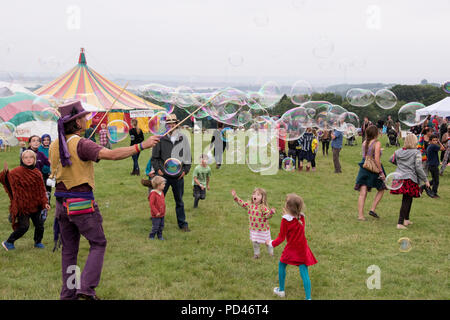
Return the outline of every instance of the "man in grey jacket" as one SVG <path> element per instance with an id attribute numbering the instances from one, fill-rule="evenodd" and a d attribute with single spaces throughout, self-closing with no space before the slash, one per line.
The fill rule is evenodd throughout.
<path id="1" fill-rule="evenodd" d="M 189 173 L 191 166 L 191 157 L 190 144 L 187 137 L 176 129 L 169 134 L 161 138 L 158 144 L 152 149 L 152 164 L 155 171 L 158 175 L 163 176 L 166 180 L 166 185 L 163 192 L 165 196 L 170 186 L 171 187 L 176 205 L 176 211 L 178 226 L 182 231 L 189 232 L 188 224 L 186 220 L 183 200 L 184 188 L 184 176 Z M 182 166 L 181 171 L 174 174 L 172 172 L 168 172 L 164 165 L 167 159 L 174 158 L 180 161 Z M 172 114 L 165 120 L 171 130 L 178 122 L 176 115 Z"/>

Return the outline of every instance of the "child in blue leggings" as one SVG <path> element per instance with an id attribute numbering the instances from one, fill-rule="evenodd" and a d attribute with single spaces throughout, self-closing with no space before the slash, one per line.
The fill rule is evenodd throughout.
<path id="1" fill-rule="evenodd" d="M 274 288 L 274 293 L 281 297 L 285 297 L 285 285 L 286 267 L 288 264 L 298 266 L 303 283 L 306 299 L 311 301 L 311 283 L 308 272 L 308 267 L 317 263 L 317 262 L 307 243 L 305 235 L 305 215 L 301 212 L 304 206 L 303 198 L 295 194 L 288 194 L 283 212 L 282 220 L 278 237 L 272 241 L 269 240 L 266 242 L 274 247 L 280 245 L 286 238 L 287 244 L 282 253 L 279 264 L 279 287 Z"/>

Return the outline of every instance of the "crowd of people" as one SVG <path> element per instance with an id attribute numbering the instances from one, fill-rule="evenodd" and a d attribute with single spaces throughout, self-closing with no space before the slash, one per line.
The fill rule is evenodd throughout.
<path id="1" fill-rule="evenodd" d="M 174 199 L 177 223 L 180 231 L 191 232 L 186 218 L 184 202 L 184 179 L 191 169 L 191 153 L 189 140 L 177 127 L 179 121 L 173 113 L 166 121 L 170 129 L 164 137 L 152 136 L 146 139 L 136 120 L 131 120 L 130 147 L 111 148 L 104 123 L 99 131 L 99 144 L 96 143 L 94 126 L 87 128 L 86 112 L 78 101 L 60 106 L 61 117 L 58 121 L 58 137 L 53 143 L 49 135 L 31 136 L 28 141 L 28 148 L 21 147 L 20 166 L 10 171 L 6 161 L 0 179 L 10 199 L 10 221 L 14 232 L 1 244 L 8 251 L 15 249 L 14 243 L 28 231 L 31 218 L 35 229 L 34 236 L 35 248 L 43 249 L 44 224 L 50 205 L 52 186 L 56 200 L 54 230 L 59 236 L 54 238 L 56 250 L 58 239 L 62 244 L 62 278 L 61 299 L 98 299 L 95 289 L 99 284 L 107 242 L 102 225 L 102 217 L 94 195 L 95 184 L 93 163 L 103 160 L 119 160 L 132 157 L 133 163 L 131 175 L 141 175 L 138 160 L 141 151 L 152 148 L 142 184 L 148 188 L 148 200 L 152 228 L 147 238 L 165 240 L 163 235 L 166 206 L 165 196 L 171 187 Z M 379 137 L 390 130 L 395 132 L 396 144 L 403 141 L 403 147 L 393 153 L 390 162 L 396 165 L 397 176 L 393 183 L 401 187 L 390 190 L 390 194 L 402 194 L 402 199 L 397 228 L 404 229 L 413 224 L 410 219 L 412 200 L 421 196 L 424 190 L 431 198 L 438 198 L 439 176 L 443 174 L 449 160 L 450 144 L 450 128 L 447 124 L 447 119 L 427 118 L 421 126 L 420 134 L 415 127 L 403 139 L 400 125 L 389 116 L 386 121 L 379 121 L 374 126 L 366 116 L 361 126 L 362 144 L 362 157 L 354 188 L 359 193 L 357 209 L 359 221 L 367 221 L 363 211 L 368 193 L 375 187 L 377 191 L 368 214 L 377 220 L 381 217 L 376 211 L 386 189 L 386 173 L 381 162 L 383 150 Z M 299 195 L 291 193 L 286 196 L 279 234 L 275 240 L 271 239 L 269 220 L 275 215 L 275 208 L 269 208 L 266 190 L 256 187 L 248 201 L 241 200 L 232 189 L 233 200 L 247 211 L 254 260 L 261 257 L 260 245 L 265 243 L 269 255 L 274 256 L 274 248 L 286 240 L 287 244 L 281 256 L 278 267 L 279 287 L 274 288 L 274 294 L 284 298 L 286 269 L 287 264 L 298 266 L 303 283 L 306 299 L 311 299 L 311 283 L 307 268 L 317 263 L 306 241 L 304 203 Z M 306 160 L 305 171 L 316 171 L 316 157 L 321 143 L 323 157 L 328 157 L 331 143 L 334 171 L 337 175 L 342 173 L 340 154 L 343 144 L 344 135 L 334 124 L 321 129 L 309 127 L 299 139 L 288 141 L 278 138 L 279 168 L 284 165 L 284 160 L 288 157 L 293 159 L 291 166 L 298 171 L 302 171 Z M 198 208 L 200 200 L 205 200 L 212 174 L 208 154 L 202 154 L 192 174 L 192 184 L 194 208 Z M 89 241 L 90 251 L 81 276 L 79 288 L 69 288 L 66 284 L 70 274 L 65 271 L 72 265 L 76 265 L 81 235 Z M 223 154 L 227 148 L 226 141 L 222 136 L 224 127 L 219 123 L 209 146 L 213 150 L 217 169 L 221 169 Z M 176 173 L 167 171 L 165 163 L 173 157 L 181 160 L 181 169 Z M 428 173 L 432 178 L 429 182 Z"/>

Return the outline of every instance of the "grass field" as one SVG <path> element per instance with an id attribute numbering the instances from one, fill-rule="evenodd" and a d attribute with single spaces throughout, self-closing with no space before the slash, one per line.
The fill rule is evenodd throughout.
<path id="1" fill-rule="evenodd" d="M 108 242 L 101 282 L 96 293 L 104 299 L 275 299 L 271 289 L 278 285 L 278 261 L 285 244 L 275 248 L 275 257 L 270 257 L 264 249 L 259 260 L 252 260 L 253 252 L 249 236 L 246 211 L 233 202 L 230 191 L 233 187 L 241 198 L 248 199 L 255 186 L 267 189 L 269 205 L 278 211 L 270 221 L 272 239 L 278 235 L 281 218 L 281 211 L 286 193 L 296 192 L 305 199 L 307 220 L 306 237 L 318 263 L 309 268 L 313 299 L 449 299 L 450 237 L 450 169 L 446 171 L 440 182 L 440 199 L 431 199 L 425 195 L 413 202 L 411 213 L 412 226 L 407 230 L 396 230 L 401 197 L 386 192 L 377 210 L 382 219 L 376 220 L 368 216 L 368 222 L 357 222 L 357 193 L 353 188 L 360 158 L 361 142 L 359 137 L 357 146 L 345 146 L 341 153 L 342 175 L 334 174 L 331 151 L 329 157 L 323 157 L 319 148 L 316 172 L 280 172 L 276 175 L 266 176 L 253 173 L 244 165 L 224 165 L 219 171 L 212 165 L 211 189 L 198 209 L 194 210 L 191 184 L 192 172 L 185 178 L 185 210 L 191 233 L 180 232 L 176 223 L 175 208 L 171 190 L 167 195 L 167 210 L 164 234 L 167 241 L 149 241 L 148 236 L 151 226 L 146 188 L 140 184 L 140 177 L 130 176 L 133 160 L 103 161 L 95 165 L 96 188 L 95 195 L 103 217 L 103 225 Z M 54 213 L 52 209 L 45 224 L 44 250 L 33 249 L 33 228 L 21 239 L 16 242 L 16 250 L 7 252 L 0 247 L 0 299 L 58 299 L 61 286 L 61 252 L 52 253 L 53 237 L 52 228 Z M 286 299 L 304 299 L 304 292 L 297 267 L 288 266 L 286 280 Z M 12 230 L 7 220 L 9 201 L 5 192 L 0 193 L 0 240 L 6 240 Z M 377 265 L 381 271 L 381 289 L 369 290 L 366 285 L 367 267 Z M 12 169 L 19 164 L 17 147 L 10 152 L 0 153 L 1 165 L 6 159 Z M 83 268 L 90 246 L 84 238 L 80 245 L 79 266 Z M 400 252 L 397 240 L 406 236 L 412 240 L 412 250 L 406 253 Z M 385 148 L 382 161 L 388 174 L 395 168 L 388 160 L 395 148 Z M 139 160 L 142 173 L 149 158 L 149 151 L 143 151 Z M 366 204 L 366 213 L 375 194 L 372 190 Z"/>

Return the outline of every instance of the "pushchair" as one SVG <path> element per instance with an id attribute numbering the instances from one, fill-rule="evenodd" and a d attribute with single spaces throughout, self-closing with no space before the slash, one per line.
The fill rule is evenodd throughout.
<path id="1" fill-rule="evenodd" d="M 389 142 L 387 144 L 386 142 L 386 147 L 394 146 L 399 147 L 400 145 L 399 141 L 398 143 L 398 138 L 397 133 L 391 126 L 388 130 L 387 128 L 387 134 Z"/>

